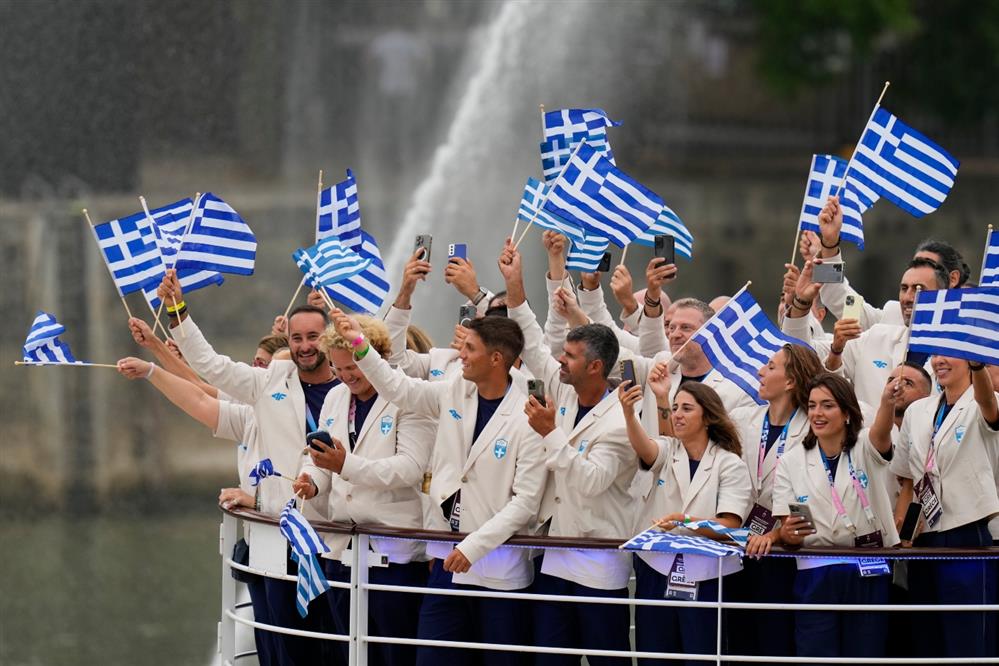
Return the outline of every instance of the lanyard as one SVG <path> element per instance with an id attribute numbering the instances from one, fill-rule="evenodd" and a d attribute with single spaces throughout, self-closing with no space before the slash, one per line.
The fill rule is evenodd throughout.
<path id="1" fill-rule="evenodd" d="M 854 525 L 847 513 L 843 502 L 835 486 L 835 481 L 829 466 L 827 458 L 819 446 L 819 451 L 829 483 L 832 502 L 837 513 L 849 529 L 854 529 Z M 867 519 L 874 523 L 874 515 L 868 498 L 856 474 L 849 450 L 845 453 L 853 487 L 859 499 Z"/>
<path id="2" fill-rule="evenodd" d="M 935 438 L 938 433 L 944 419 L 946 411 L 946 397 L 941 395 L 935 419 L 932 433 L 929 444 L 926 460 L 924 466 L 924 473 L 932 473 L 935 469 Z"/>
<path id="3" fill-rule="evenodd" d="M 769 412 L 765 412 L 763 426 L 761 432 L 757 471 L 757 484 L 762 486 L 763 470 L 764 459 L 766 454 L 766 447 L 770 429 Z M 785 448 L 789 427 L 797 411 L 797 407 L 792 413 L 783 428 L 778 440 L 778 445 L 775 463 L 780 460 Z"/>
<path id="4" fill-rule="evenodd" d="M 312 413 L 307 401 L 306 402 L 306 421 L 309 428 L 309 432 L 314 432 L 318 429 L 315 418 Z"/>
<path id="5" fill-rule="evenodd" d="M 352 393 L 350 400 L 348 414 L 348 437 L 350 449 L 353 452 L 357 440 L 357 436 L 355 424 L 356 414 L 356 398 Z"/>

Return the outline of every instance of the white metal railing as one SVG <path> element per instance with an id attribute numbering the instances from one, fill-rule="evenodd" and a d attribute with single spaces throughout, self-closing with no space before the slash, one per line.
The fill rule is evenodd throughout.
<path id="1" fill-rule="evenodd" d="M 722 601 L 724 580 L 719 559 L 718 601 L 651 600 L 632 598 L 584 597 L 513 592 L 468 590 L 374 584 L 368 582 L 369 562 L 360 553 L 368 554 L 370 536 L 421 541 L 455 541 L 455 534 L 422 532 L 407 536 L 401 531 L 315 524 L 318 532 L 350 533 L 350 582 L 327 581 L 331 587 L 350 590 L 349 635 L 332 634 L 295 629 L 257 622 L 238 615 L 236 601 L 236 581 L 230 576 L 233 569 L 281 580 L 296 581 L 298 577 L 236 563 L 230 559 L 240 521 L 272 523 L 277 531 L 276 521 L 255 512 L 223 510 L 223 520 L 220 529 L 220 554 L 222 558 L 222 612 L 219 624 L 219 650 L 223 666 L 236 666 L 239 659 L 256 654 L 252 651 L 236 654 L 235 635 L 236 624 L 287 635 L 348 643 L 349 666 L 367 666 L 367 645 L 386 644 L 507 651 L 524 653 L 684 660 L 716 663 L 939 664 L 942 658 L 789 657 L 722 654 L 723 610 L 798 610 L 802 611 L 887 612 L 999 612 L 999 605 L 925 605 L 905 604 L 859 605 L 763 603 Z M 487 597 L 534 601 L 548 601 L 613 605 L 711 608 L 717 611 L 716 650 L 715 654 L 696 654 L 606 650 L 421 639 L 368 635 L 368 594 L 373 591 L 444 596 Z M 864 549 L 864 555 L 900 559 L 999 559 L 999 548 L 971 549 Z M 583 542 L 553 538 L 542 540 L 551 544 L 547 546 L 535 539 L 513 539 L 503 548 L 615 548 L 596 539 Z M 846 550 L 817 549 L 794 553 L 772 553 L 776 557 L 844 557 Z M 989 657 L 947 658 L 947 664 L 999 664 L 999 656 Z"/>

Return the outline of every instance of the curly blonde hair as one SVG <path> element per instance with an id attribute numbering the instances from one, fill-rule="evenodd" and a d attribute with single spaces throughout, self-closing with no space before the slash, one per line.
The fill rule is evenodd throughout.
<path id="1" fill-rule="evenodd" d="M 391 342 L 387 328 L 381 320 L 369 316 L 359 315 L 355 317 L 365 337 L 369 343 L 383 358 L 387 358 L 391 353 Z M 326 329 L 319 340 L 320 348 L 326 355 L 332 350 L 342 350 L 353 351 L 352 342 L 343 338 L 332 323 Z"/>

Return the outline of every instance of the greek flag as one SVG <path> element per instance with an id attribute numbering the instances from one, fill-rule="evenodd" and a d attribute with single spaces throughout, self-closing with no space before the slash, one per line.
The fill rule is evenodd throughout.
<path id="1" fill-rule="evenodd" d="M 355 252 L 363 259 L 370 260 L 370 265 L 355 276 L 349 277 L 338 282 L 335 288 L 326 288 L 330 297 L 355 312 L 376 313 L 382 306 L 391 288 L 376 239 L 361 228 L 357 183 L 351 170 L 347 169 L 347 179 L 323 191 L 320 196 L 317 220 L 317 242 L 331 236 L 337 237 L 344 247 Z"/>
<path id="2" fill-rule="evenodd" d="M 292 255 L 297 264 L 306 276 L 306 283 L 315 288 L 324 287 L 328 288 L 341 281 L 359 274 L 371 265 L 371 260 L 362 258 L 358 253 L 344 247 L 338 238 L 330 236 L 309 248 L 296 250 Z"/>
<path id="3" fill-rule="evenodd" d="M 279 519 L 279 529 L 292 546 L 291 556 L 297 565 L 298 571 L 296 606 L 301 617 L 307 617 L 309 603 L 329 589 L 329 585 L 326 579 L 317 554 L 329 552 L 328 547 L 307 520 L 295 507 L 295 498 L 292 498 L 281 512 Z"/>
<path id="4" fill-rule="evenodd" d="M 72 354 L 68 345 L 59 340 L 57 336 L 65 332 L 65 327 L 57 321 L 54 316 L 43 311 L 38 311 L 29 331 L 22 350 L 24 362 L 66 363 L 78 363 Z"/>
<path id="5" fill-rule="evenodd" d="M 993 285 L 999 283 L 999 235 L 994 231 L 989 231 L 979 283 L 982 286 Z"/>
<path id="6" fill-rule="evenodd" d="M 317 241 L 331 235 L 337 235 L 346 247 L 353 249 L 360 243 L 361 224 L 357 184 L 351 169 L 346 169 L 347 179 L 321 191 L 319 199 L 316 237 Z"/>
<path id="7" fill-rule="evenodd" d="M 543 130 L 544 140 L 540 145 L 542 167 L 545 180 L 550 184 L 557 178 L 580 142 L 584 141 L 614 164 L 614 159 L 606 133 L 606 127 L 621 126 L 620 122 L 611 121 L 603 110 L 597 109 L 565 109 L 545 113 L 543 117 Z"/>
<path id="8" fill-rule="evenodd" d="M 743 548 L 746 547 L 751 531 L 747 528 L 729 528 L 724 526 L 717 522 L 710 520 L 703 520 L 690 523 L 685 526 L 691 530 L 702 529 L 709 530 L 734 542 Z"/>
<path id="9" fill-rule="evenodd" d="M 143 211 L 128 216 L 102 223 L 93 226 L 93 233 L 111 274 L 113 281 L 121 296 L 140 290 L 149 283 L 158 284 L 164 274 L 165 268 L 157 241 L 148 219 Z"/>
<path id="10" fill-rule="evenodd" d="M 251 480 L 251 486 L 256 486 L 265 478 L 272 476 L 282 476 L 279 472 L 274 469 L 272 461 L 268 458 L 264 458 L 254 465 L 248 475 Z"/>
<path id="11" fill-rule="evenodd" d="M 877 107 L 866 127 L 854 155 L 848 174 L 848 180 L 859 184 L 884 197 L 916 217 L 921 217 L 936 210 L 943 202 L 953 186 L 960 163 L 942 148 L 883 108 Z"/>
<path id="12" fill-rule="evenodd" d="M 805 345 L 802 341 L 783 334 L 769 319 L 749 292 L 743 289 L 724 306 L 693 336 L 692 340 L 699 344 L 714 368 L 727 378 L 739 386 L 759 404 L 767 404 L 758 395 L 759 383 L 757 373 L 782 346 L 787 343 Z"/>
<path id="13" fill-rule="evenodd" d="M 160 208 L 150 210 L 150 215 L 153 219 L 152 227 L 165 267 L 172 267 L 176 261 L 194 206 L 190 197 Z M 183 291 L 188 293 L 209 285 L 221 285 L 225 279 L 217 271 L 182 269 L 177 271 L 179 281 Z M 143 288 L 143 293 L 152 308 L 157 309 L 160 304 L 156 291 L 163 276 L 161 274 L 157 280 L 148 282 Z"/>
<path id="14" fill-rule="evenodd" d="M 655 528 L 650 528 L 637 535 L 619 547 L 626 550 L 660 552 L 699 555 L 717 558 L 735 555 L 740 557 L 744 551 L 738 547 L 718 542 L 708 538 L 694 535 L 675 534 Z"/>
<path id="15" fill-rule="evenodd" d="M 605 237 L 620 247 L 624 247 L 656 222 L 664 206 L 662 199 L 612 164 L 589 145 L 584 143 L 566 166 L 562 175 L 552 187 L 544 208 L 583 228 L 587 234 L 594 233 Z"/>
<path id="16" fill-rule="evenodd" d="M 571 240 L 574 246 L 584 242 L 584 234 L 581 228 L 542 208 L 538 208 L 548 195 L 549 188 L 539 180 L 528 177 L 518 212 L 518 219 L 528 223 L 533 219 L 534 223 L 543 228 L 561 233 Z"/>
<path id="17" fill-rule="evenodd" d="M 609 245 L 609 239 L 595 235 L 588 235 L 581 244 L 572 246 L 567 254 L 566 263 L 566 269 L 577 270 L 588 273 L 596 272 L 600 262 Z"/>
<path id="18" fill-rule="evenodd" d="M 649 229 L 638 236 L 634 242 L 644 246 L 655 247 L 655 235 L 670 235 L 675 239 L 674 248 L 677 253 L 689 260 L 692 256 L 693 237 L 682 221 L 668 206 L 664 205 L 657 219 Z"/>
<path id="19" fill-rule="evenodd" d="M 909 351 L 961 358 L 971 361 L 989 364 L 999 364 L 999 287 L 939 290 L 920 292 L 913 311 Z"/>
<path id="20" fill-rule="evenodd" d="M 253 232 L 232 207 L 210 192 L 204 194 L 198 202 L 191 227 L 178 253 L 175 268 L 180 269 L 206 270 L 245 275 L 253 275 L 257 244 Z"/>
<path id="21" fill-rule="evenodd" d="M 800 216 L 800 230 L 820 233 L 818 216 L 829 197 L 838 192 L 848 165 L 846 160 L 830 155 L 813 155 L 811 167 Z M 864 234 L 862 216 L 879 198 L 877 194 L 860 184 L 848 179 L 840 197 L 840 201 L 843 214 L 843 224 L 841 230 L 841 239 L 856 244 L 860 250 L 864 248 Z"/>

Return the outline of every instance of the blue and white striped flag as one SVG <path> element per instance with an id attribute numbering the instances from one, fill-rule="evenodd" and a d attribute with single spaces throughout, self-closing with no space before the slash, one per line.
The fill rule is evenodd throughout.
<path id="1" fill-rule="evenodd" d="M 582 244 L 585 236 L 581 228 L 544 209 L 537 208 L 549 193 L 549 188 L 539 180 L 529 177 L 525 186 L 518 212 L 518 219 L 524 222 L 531 222 L 531 220 L 540 227 L 561 233 L 572 241 L 573 245 Z"/>
<path id="2" fill-rule="evenodd" d="M 725 304 L 691 339 L 698 344 L 714 368 L 727 378 L 739 386 L 759 404 L 767 404 L 758 396 L 759 380 L 757 373 L 785 343 L 805 345 L 802 341 L 784 334 L 772 323 L 750 293 L 744 287 L 739 293 Z"/>
<path id="3" fill-rule="evenodd" d="M 296 606 L 301 617 L 307 617 L 309 603 L 330 589 L 317 554 L 330 552 L 329 548 L 303 515 L 295 507 L 296 499 L 292 498 L 281 512 L 279 519 L 279 529 L 292 546 L 291 556 L 297 565 L 298 571 Z"/>
<path id="4" fill-rule="evenodd" d="M 279 472 L 274 469 L 272 461 L 268 458 L 264 458 L 254 465 L 249 472 L 248 476 L 251 480 L 251 486 L 256 486 L 264 479 L 270 476 L 282 476 Z"/>
<path id="5" fill-rule="evenodd" d="M 999 233 L 993 230 L 989 231 L 979 283 L 982 286 L 993 285 L 999 283 Z"/>
<path id="6" fill-rule="evenodd" d="M 912 327 L 909 342 L 909 351 L 960 358 L 987 364 L 999 364 L 999 287 L 924 291 L 919 294 L 912 315 Z"/>
<path id="7" fill-rule="evenodd" d="M 747 528 L 728 528 L 715 521 L 709 520 L 703 520 L 690 523 L 684 526 L 691 530 L 702 529 L 706 529 L 722 536 L 734 542 L 743 548 L 746 547 L 749 536 L 753 533 Z"/>
<path id="8" fill-rule="evenodd" d="M 916 217 L 921 217 L 936 210 L 943 202 L 953 186 L 960 163 L 942 148 L 883 108 L 877 107 L 858 144 L 848 174 L 848 179 L 868 188 Z"/>
<path id="9" fill-rule="evenodd" d="M 354 250 L 360 243 L 361 220 L 356 179 L 351 170 L 347 168 L 345 180 L 321 191 L 318 208 L 316 241 L 321 240 L 332 234 L 337 236 L 346 247 Z"/>
<path id="10" fill-rule="evenodd" d="M 361 228 L 357 182 L 348 168 L 347 179 L 323 191 L 320 196 L 317 221 L 317 242 L 331 236 L 337 237 L 346 248 L 355 252 L 363 259 L 370 260 L 370 265 L 355 276 L 349 277 L 326 289 L 330 297 L 355 312 L 374 314 L 382 307 L 390 291 L 388 278 L 376 239 Z"/>
<path id="11" fill-rule="evenodd" d="M 646 231 L 640 234 L 633 242 L 645 246 L 654 247 L 656 235 L 669 235 L 675 239 L 674 247 L 676 252 L 688 260 L 692 258 L 693 237 L 682 221 L 668 206 L 664 205 L 655 223 Z"/>
<path id="12" fill-rule="evenodd" d="M 566 260 L 566 269 L 577 270 L 588 273 L 596 272 L 600 262 L 609 245 L 609 239 L 592 234 L 586 236 L 582 244 L 572 246 L 569 250 Z"/>
<path id="13" fill-rule="evenodd" d="M 818 216 L 830 196 L 835 195 L 839 189 L 848 165 L 847 161 L 831 155 L 813 155 L 808 181 L 806 186 L 800 218 L 800 230 L 820 233 Z M 843 213 L 843 224 L 841 230 L 841 239 L 855 244 L 860 249 L 864 249 L 864 234 L 862 216 L 878 199 L 878 195 L 858 183 L 848 180 L 841 194 L 841 206 Z"/>
<path id="14" fill-rule="evenodd" d="M 121 296 L 140 290 L 149 283 L 158 284 L 164 274 L 165 268 L 154 232 L 144 212 L 139 212 L 128 216 L 95 225 L 92 229 L 100 249 L 111 274 L 113 281 Z"/>
<path id="15" fill-rule="evenodd" d="M 68 345 L 59 340 L 57 336 L 65 332 L 65 327 L 57 321 L 54 316 L 43 311 L 38 311 L 30 329 L 22 349 L 24 362 L 68 363 L 78 363 L 72 354 Z"/>
<path id="16" fill-rule="evenodd" d="M 620 122 L 611 121 L 603 110 L 597 109 L 565 109 L 544 113 L 543 118 L 543 132 L 544 140 L 540 145 L 542 167 L 545 180 L 549 184 L 557 178 L 580 142 L 584 141 L 614 164 L 614 158 L 606 133 L 606 127 L 621 126 Z"/>
<path id="17" fill-rule="evenodd" d="M 192 225 L 178 253 L 175 268 L 180 269 L 206 270 L 245 275 L 253 275 L 257 244 L 255 236 L 250 228 L 234 209 L 218 197 L 209 192 L 204 194 L 198 202 Z"/>
<path id="18" fill-rule="evenodd" d="M 359 254 L 343 246 L 339 239 L 334 236 L 330 236 L 308 248 L 296 250 L 292 256 L 296 263 L 306 276 L 306 283 L 315 288 L 322 286 L 329 288 L 341 281 L 359 274 L 371 265 L 371 260 L 362 258 Z"/>
<path id="19" fill-rule="evenodd" d="M 656 222 L 664 206 L 662 199 L 612 164 L 585 142 L 569 162 L 557 182 L 553 184 L 544 208 L 581 227 L 587 235 L 593 233 L 605 237 L 620 247 L 624 247 Z"/>
<path id="20" fill-rule="evenodd" d="M 189 197 L 177 202 L 149 211 L 154 223 L 152 227 L 165 266 L 173 268 L 195 205 Z M 223 275 L 215 271 L 183 269 L 176 271 L 183 291 L 188 293 L 210 285 L 221 285 L 224 281 Z M 143 294 L 154 309 L 158 308 L 160 304 L 156 291 L 162 278 L 162 274 L 156 281 L 150 281 L 143 289 Z"/>
<path id="21" fill-rule="evenodd" d="M 739 556 L 743 555 L 743 550 L 735 546 L 723 543 L 701 536 L 677 534 L 655 528 L 650 528 L 635 536 L 619 548 L 626 550 L 660 552 L 699 555 L 717 558 L 731 556 Z"/>

